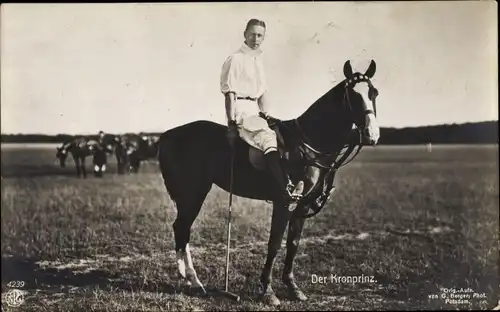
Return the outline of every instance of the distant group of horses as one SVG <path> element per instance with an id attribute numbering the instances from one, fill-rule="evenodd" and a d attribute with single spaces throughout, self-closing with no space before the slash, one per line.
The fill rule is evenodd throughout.
<path id="1" fill-rule="evenodd" d="M 71 155 L 76 167 L 76 176 L 85 178 L 87 177 L 86 162 L 86 157 L 92 157 L 92 162 L 93 172 L 96 177 L 102 177 L 107 170 L 108 166 L 108 156 L 112 156 L 116 157 L 117 174 L 124 174 L 128 172 L 133 173 L 137 173 L 141 165 L 144 161 L 156 160 L 158 150 L 159 136 L 152 135 L 130 134 L 118 135 L 108 134 L 104 134 L 95 139 L 83 136 L 74 138 L 66 141 L 57 147 L 56 156 L 61 167 L 66 167 L 66 162 L 69 155 Z"/>

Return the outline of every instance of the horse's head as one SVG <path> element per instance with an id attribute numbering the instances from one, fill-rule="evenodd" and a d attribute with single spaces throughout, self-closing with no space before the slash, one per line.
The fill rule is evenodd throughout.
<path id="1" fill-rule="evenodd" d="M 362 131 L 363 137 L 363 144 L 376 145 L 378 142 L 380 135 L 380 130 L 376 118 L 376 99 L 378 95 L 378 90 L 375 88 L 370 80 L 374 76 L 376 69 L 376 63 L 372 60 L 368 68 L 364 74 L 357 72 L 354 74 L 349 60 L 345 62 L 343 71 L 346 78 L 345 83 L 346 92 L 345 93 L 345 102 L 352 115 L 353 121 L 358 128 Z"/>
<path id="2" fill-rule="evenodd" d="M 59 162 L 60 166 L 64 168 L 65 166 L 65 162 L 67 158 L 68 154 L 68 151 L 65 145 L 61 146 L 56 148 L 56 156 L 59 160 Z"/>
<path id="3" fill-rule="evenodd" d="M 380 131 L 376 119 L 376 107 L 375 103 L 378 91 L 373 85 L 370 79 L 374 76 L 376 69 L 376 63 L 372 60 L 364 75 L 358 72 L 354 73 L 349 60 L 345 62 L 343 70 L 346 79 L 339 83 L 318 99 L 301 115 L 295 119 L 295 123 L 302 140 L 310 147 L 306 148 L 315 154 L 326 156 L 336 154 L 348 144 L 352 145 L 355 139 L 355 145 L 377 145 L 380 135 Z M 363 137 L 353 138 L 354 132 L 358 132 Z M 353 126 L 357 126 L 357 130 L 353 131 Z"/>

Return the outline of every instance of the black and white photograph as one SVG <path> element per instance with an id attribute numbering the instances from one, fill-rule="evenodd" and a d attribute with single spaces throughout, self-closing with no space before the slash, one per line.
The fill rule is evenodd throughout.
<path id="1" fill-rule="evenodd" d="M 209 311 L 500 310 L 498 115 L 498 5 L 496 1 L 207 2 L 99 3 L 5 3 L 0 6 L 1 114 L 1 311 Z"/>

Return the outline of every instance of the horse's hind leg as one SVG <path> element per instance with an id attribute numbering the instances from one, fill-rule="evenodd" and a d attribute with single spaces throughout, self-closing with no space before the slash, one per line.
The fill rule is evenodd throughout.
<path id="1" fill-rule="evenodd" d="M 189 243 L 190 241 L 191 227 L 199 213 L 205 199 L 211 187 L 211 183 L 207 183 L 202 190 L 195 195 L 188 196 L 188 194 L 181 200 L 177 199 L 176 203 L 178 214 L 173 226 L 174 231 L 176 256 L 179 273 L 193 286 L 196 291 L 201 291 L 204 295 L 206 292 L 203 285 L 200 281 L 195 270 L 191 254 Z"/>
<path id="2" fill-rule="evenodd" d="M 198 290 L 205 292 L 203 285 L 200 281 L 195 270 L 192 258 L 189 244 L 191 231 L 191 227 L 202 205 L 185 205 L 178 205 L 179 213 L 173 225 L 175 240 L 175 244 L 176 258 L 179 272 L 183 277 L 187 279 L 188 283 Z M 185 211 L 187 213 L 181 213 L 181 211 Z"/>

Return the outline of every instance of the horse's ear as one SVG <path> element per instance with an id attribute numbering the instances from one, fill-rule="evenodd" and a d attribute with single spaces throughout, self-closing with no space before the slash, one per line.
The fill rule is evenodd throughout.
<path id="1" fill-rule="evenodd" d="M 376 64 L 374 60 L 371 60 L 369 67 L 365 73 L 365 76 L 369 76 L 367 77 L 372 78 L 374 75 L 376 71 Z"/>
<path id="2" fill-rule="evenodd" d="M 353 75 L 353 73 L 351 65 L 349 60 L 347 60 L 344 65 L 343 71 L 346 78 L 351 78 Z"/>

